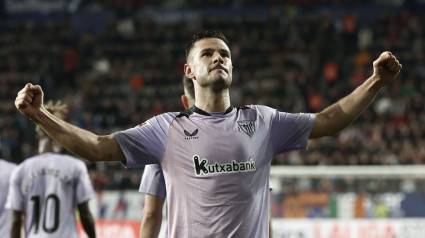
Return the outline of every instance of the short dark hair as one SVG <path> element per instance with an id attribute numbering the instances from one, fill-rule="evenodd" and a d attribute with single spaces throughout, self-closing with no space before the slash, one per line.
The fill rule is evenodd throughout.
<path id="1" fill-rule="evenodd" d="M 186 61 L 187 61 L 191 50 L 196 42 L 207 38 L 217 38 L 222 40 L 228 47 L 228 41 L 226 37 L 221 32 L 214 30 L 206 30 L 193 35 L 192 37 L 186 44 L 185 48 L 186 52 Z"/>
<path id="2" fill-rule="evenodd" d="M 194 84 L 192 80 L 193 79 L 191 79 L 187 77 L 185 76 L 187 75 L 183 75 L 183 83 L 184 89 L 186 89 L 190 97 L 191 95 L 192 99 L 196 99 L 195 98 Z"/>

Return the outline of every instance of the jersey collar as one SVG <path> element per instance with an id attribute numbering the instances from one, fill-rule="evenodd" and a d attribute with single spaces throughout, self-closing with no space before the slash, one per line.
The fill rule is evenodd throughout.
<path id="1" fill-rule="evenodd" d="M 196 113 L 207 116 L 211 116 L 212 115 L 206 112 L 201 109 L 197 108 L 194 104 L 189 110 Z M 233 110 L 234 106 L 233 105 L 229 105 L 231 106 L 224 112 L 224 114 L 228 114 L 229 113 Z"/>

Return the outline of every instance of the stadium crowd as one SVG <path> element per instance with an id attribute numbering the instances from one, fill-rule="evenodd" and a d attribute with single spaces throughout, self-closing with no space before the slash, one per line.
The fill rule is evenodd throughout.
<path id="1" fill-rule="evenodd" d="M 120 17 L 111 18 L 103 29 L 96 32 L 78 30 L 72 21 L 24 23 L 8 20 L 0 21 L 0 146 L 2 158 L 17 163 L 36 153 L 34 125 L 19 114 L 14 106 L 14 98 L 24 83 L 41 84 L 47 96 L 53 99 L 62 99 L 69 106 L 69 122 L 100 134 L 105 134 L 137 125 L 154 115 L 169 111 L 179 111 L 183 109 L 179 99 L 182 92 L 181 78 L 184 64 L 184 42 L 192 33 L 205 28 L 216 28 L 229 38 L 234 66 L 231 100 L 234 105 L 257 104 L 268 105 L 287 112 L 317 112 L 350 92 L 365 80 L 372 72 L 372 61 L 381 52 L 388 49 L 395 54 L 403 65 L 404 70 L 390 87 L 383 90 L 359 120 L 337 136 L 324 138 L 310 142 L 308 151 L 287 153 L 276 157 L 272 164 L 279 165 L 378 165 L 425 164 L 425 84 L 422 80 L 425 75 L 425 14 L 406 9 L 394 11 L 382 11 L 374 22 L 367 24 L 359 21 L 360 16 L 348 12 L 340 19 L 327 14 L 315 14 L 300 7 L 284 6 L 281 14 L 271 7 L 267 18 L 220 19 L 212 18 L 194 22 L 183 21 L 159 23 L 153 19 Z M 88 165 L 95 189 L 117 189 L 138 188 L 142 170 L 126 170 L 118 163 L 107 162 Z"/>

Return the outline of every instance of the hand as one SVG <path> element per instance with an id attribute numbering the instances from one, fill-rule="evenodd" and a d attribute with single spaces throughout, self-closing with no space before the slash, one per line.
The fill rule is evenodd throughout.
<path id="1" fill-rule="evenodd" d="M 386 51 L 381 54 L 379 58 L 373 62 L 374 72 L 373 76 L 377 78 L 383 87 L 384 86 L 388 84 L 393 80 L 394 80 L 399 73 L 402 68 L 402 66 L 396 58 L 391 52 L 387 51 Z"/>
<path id="2" fill-rule="evenodd" d="M 40 86 L 36 85 L 31 85 L 33 84 L 29 83 L 20 91 L 19 91 L 17 96 L 15 100 L 15 105 L 18 110 L 24 115 L 32 120 L 37 123 L 36 117 L 40 111 L 44 108 L 43 105 L 43 99 L 44 95 L 42 90 Z"/>

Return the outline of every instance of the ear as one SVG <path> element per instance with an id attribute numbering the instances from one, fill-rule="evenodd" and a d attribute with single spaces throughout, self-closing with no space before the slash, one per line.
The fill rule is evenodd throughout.
<path id="1" fill-rule="evenodd" d="M 187 109 L 189 108 L 188 98 L 184 95 L 181 95 L 181 98 L 184 108 Z"/>
<path id="2" fill-rule="evenodd" d="M 195 79 L 195 76 L 189 64 L 187 62 L 184 66 L 184 69 L 186 77 L 193 79 Z"/>

